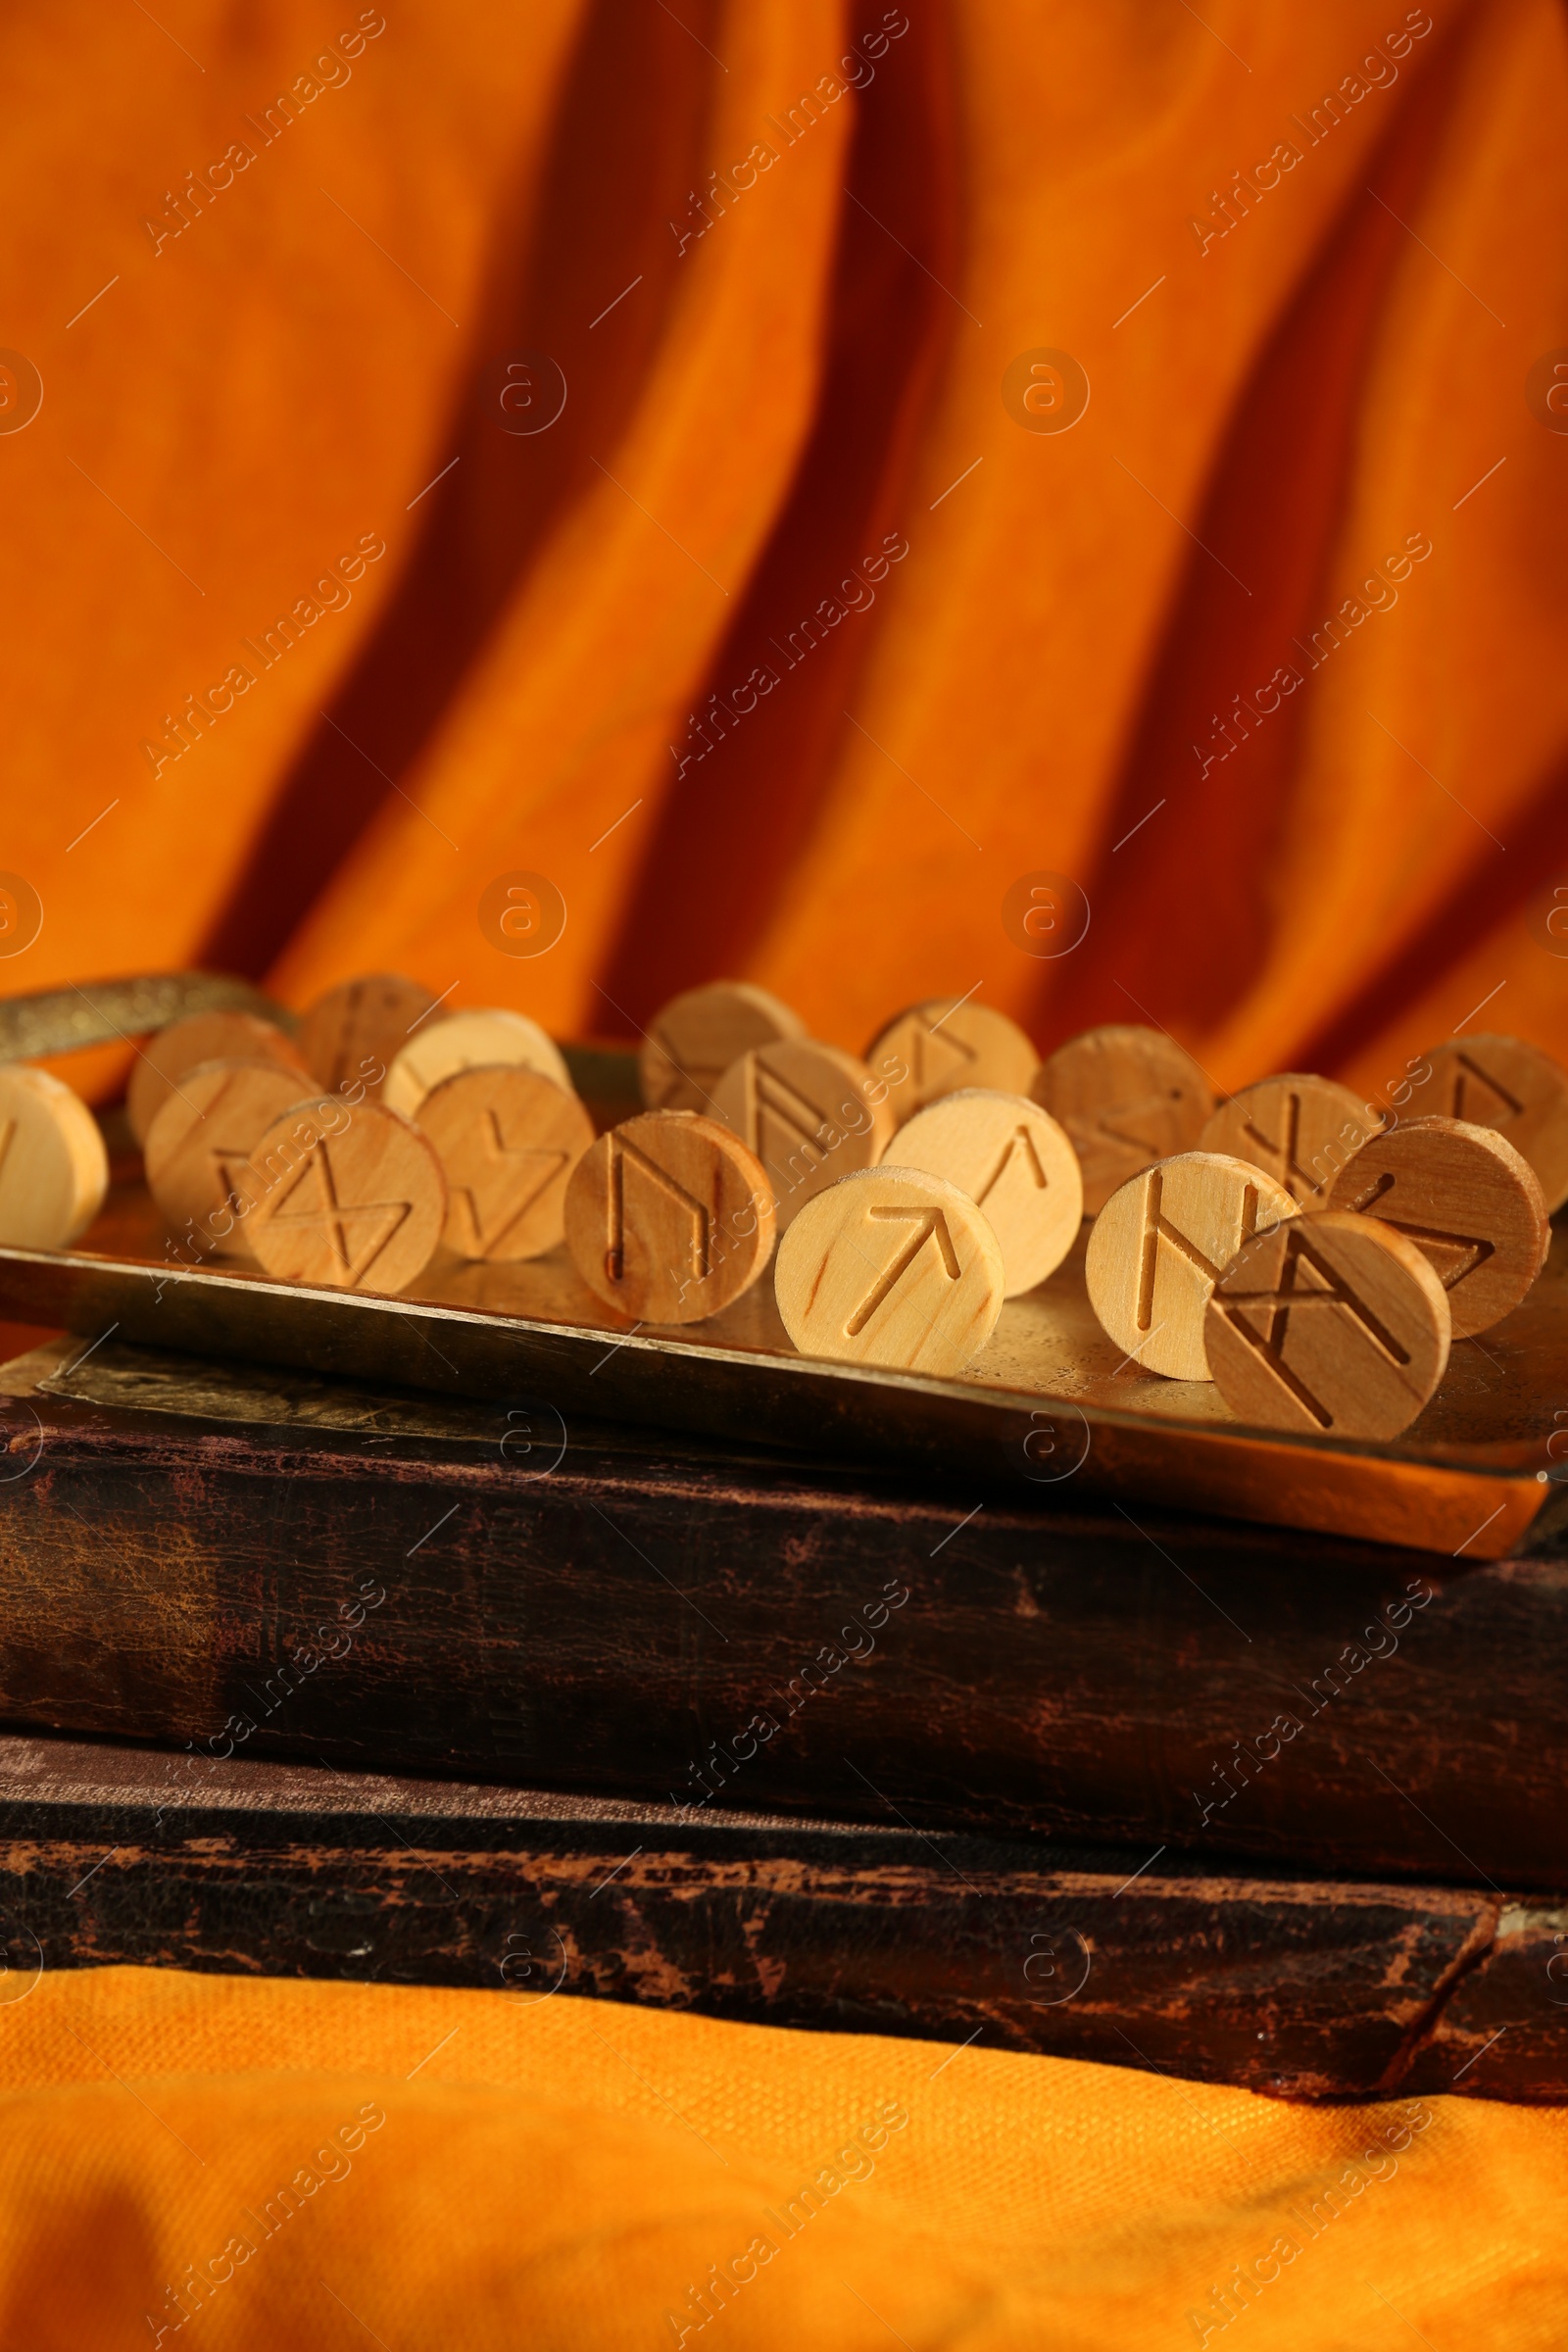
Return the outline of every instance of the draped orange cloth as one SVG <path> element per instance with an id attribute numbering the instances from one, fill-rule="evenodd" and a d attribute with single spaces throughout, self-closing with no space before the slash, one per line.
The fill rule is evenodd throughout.
<path id="1" fill-rule="evenodd" d="M 461 1003 L 515 1002 L 563 1034 L 628 1036 L 674 988 L 728 970 L 774 986 L 824 1035 L 856 1048 L 904 1001 L 977 987 L 1050 1042 L 1095 1019 L 1158 1019 L 1227 1086 L 1276 1067 L 1328 1067 L 1381 1086 L 1486 999 L 1488 1023 L 1561 1045 L 1568 963 L 1547 921 L 1568 869 L 1565 494 L 1568 374 L 1526 388 L 1568 338 L 1568 34 L 1558 0 L 1328 0 L 1309 11 L 1176 0 L 964 0 L 853 13 L 831 0 L 538 0 L 530 9 L 276 5 L 258 20 L 188 0 L 177 22 L 68 4 L 0 27 L 17 131 L 0 163 L 13 233 L 5 335 L 40 373 L 42 409 L 0 445 L 7 489 L 11 784 L 6 861 L 40 893 L 43 932 L 6 973 L 17 987 L 203 959 L 254 972 L 297 1002 L 354 968 L 403 966 Z M 533 961 L 504 955 L 476 913 L 487 883 L 515 869 L 546 874 L 568 907 L 561 943 Z M 1009 887 L 1048 870 L 1087 895 L 1088 935 L 1055 959 L 1025 952 L 1002 920 Z M 1088 409 L 1063 432 L 1003 381 L 1040 350 L 1066 353 L 1087 377 Z M 506 430 L 507 356 L 546 353 L 531 398 L 543 431 Z"/>
<path id="2" fill-rule="evenodd" d="M 1410 1054 L 1477 1019 L 1562 1048 L 1568 890 L 1568 23 L 1557 0 L 1321 0 L 1309 10 L 1240 0 L 561 0 L 116 7 L 67 0 L 0 24 L 8 260 L 0 374 L 9 741 L 3 866 L 37 894 L 43 928 L 0 972 L 17 989 L 202 961 L 261 976 L 295 1004 L 353 970 L 403 967 L 457 1004 L 515 1003 L 564 1035 L 632 1036 L 674 989 L 723 971 L 763 981 L 852 1048 L 905 1001 L 977 989 L 1048 1044 L 1095 1020 L 1152 1018 L 1179 1034 L 1222 1086 L 1294 1065 L 1390 1086 Z M 1140 2076 L 966 2051 L 932 2082 L 925 2046 L 779 2035 L 573 2003 L 109 1974 L 46 1980 L 0 2018 L 3 2343 L 140 2342 L 144 2312 L 368 2100 L 387 2122 L 190 2320 L 212 2344 L 658 2344 L 686 2294 L 890 2096 L 910 2119 L 875 2164 L 709 2325 L 737 2344 L 1139 2345 L 1199 2339 L 1186 2315 L 1269 2245 L 1373 2126 Z M 1425 2133 L 1244 2305 L 1251 2344 L 1557 2344 L 1564 2333 L 1560 2119 L 1442 2099 Z M 489 884 L 522 870 L 554 883 L 567 923 L 547 955 L 516 958 L 478 916 Z M 1005 910 L 1043 873 L 1072 915 L 1046 954 Z"/>
<path id="3" fill-rule="evenodd" d="M 1313 2109 L 1120 2069 L 893 2038 L 788 2034 L 558 1996 L 524 2004 L 497 1992 L 263 1983 L 117 1969 L 44 1979 L 0 2012 L 0 2340 L 8 2352 L 200 2344 L 212 2352 L 463 2346 L 465 2352 L 799 2351 L 1074 2352 L 1245 2343 L 1255 2352 L 1323 2352 L 1340 2345 L 1558 2352 L 1568 2301 L 1562 2220 L 1568 2115 L 1450 2097 Z"/>

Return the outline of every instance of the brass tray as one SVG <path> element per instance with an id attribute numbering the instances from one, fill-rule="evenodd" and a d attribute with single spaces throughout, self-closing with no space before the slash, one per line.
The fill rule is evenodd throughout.
<path id="1" fill-rule="evenodd" d="M 947 1381 L 802 1358 L 784 1333 L 766 1277 L 729 1308 L 702 1323 L 671 1329 L 633 1326 L 586 1289 L 562 1251 L 520 1266 L 475 1266 L 443 1254 L 410 1290 L 396 1297 L 278 1285 L 255 1268 L 172 1269 L 162 1221 L 128 1156 L 100 1217 L 76 1248 L 59 1252 L 0 1249 L 0 1314 L 82 1335 L 84 1348 L 108 1341 L 514 1404 L 540 1440 L 574 1417 L 652 1424 L 943 1476 L 975 1497 L 1107 1498 L 1134 1518 L 1151 1503 L 1407 1544 L 1468 1558 L 1497 1558 L 1548 1539 L 1568 1511 L 1554 1482 L 1568 1483 L 1568 1229 L 1555 1232 L 1548 1266 L 1519 1310 L 1480 1338 L 1455 1344 L 1443 1387 L 1409 1433 L 1386 1446 L 1282 1434 L 1240 1424 L 1209 1385 L 1163 1380 L 1125 1360 L 1096 1321 L 1083 1286 L 1083 1241 L 1049 1283 L 1005 1306 L 987 1350 L 961 1377 Z M 568 1053 L 575 1078 L 604 1123 L 635 1107 L 632 1057 L 591 1049 Z"/>

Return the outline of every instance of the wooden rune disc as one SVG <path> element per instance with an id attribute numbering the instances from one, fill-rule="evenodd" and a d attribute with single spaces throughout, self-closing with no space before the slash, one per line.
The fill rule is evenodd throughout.
<path id="1" fill-rule="evenodd" d="M 653 1018 L 638 1057 L 640 1093 L 648 1109 L 693 1109 L 713 1117 L 717 1081 L 744 1053 L 807 1034 L 805 1022 L 789 1006 L 765 990 L 752 983 L 719 981 L 687 991 L 670 1000 Z"/>
<path id="2" fill-rule="evenodd" d="M 1241 1419 L 1269 1427 L 1365 1440 L 1391 1440 L 1410 1425 L 1436 1391 L 1447 1363 L 1451 1328 L 1447 1298 L 1430 1263 L 1411 1241 L 1375 1218 L 1332 1210 L 1305 1214 L 1246 1243 L 1215 1285 L 1205 1312 L 1205 1340 L 1210 1373 L 1225 1401 Z"/>
<path id="3" fill-rule="evenodd" d="M 1286 1074 L 1267 1077 L 1244 1089 L 1216 1108 L 1202 1129 L 1200 1150 L 1242 1157 L 1283 1183 L 1302 1209 L 1326 1208 L 1337 1178 L 1353 1154 L 1381 1128 L 1378 1116 L 1369 1114 L 1366 1100 L 1340 1083 L 1313 1075 Z"/>
<path id="4" fill-rule="evenodd" d="M 565 1191 L 565 1241 L 573 1265 L 597 1296 L 638 1323 L 678 1324 L 701 1320 L 728 1304 L 758 1280 L 771 1253 L 775 1232 L 774 1200 L 763 1166 L 729 1128 L 689 1110 L 640 1113 L 599 1139 L 576 1164 Z"/>
<path id="5" fill-rule="evenodd" d="M 515 1261 L 534 1257 L 556 1247 L 564 1239 L 565 1192 L 571 1172 L 594 1140 L 594 1125 L 580 1098 L 521 1064 L 474 1066 L 442 1081 L 420 1102 L 416 1124 L 438 1153 L 447 1182 L 449 1202 L 443 1239 L 447 1248 L 467 1259 Z"/>
<path id="6" fill-rule="evenodd" d="M 256 1188 L 249 1155 L 261 1138 L 287 1109 L 315 1093 L 307 1075 L 282 1063 L 259 1058 L 220 1060 L 199 1064 L 181 1076 L 179 1090 L 169 1095 L 154 1115 L 144 1145 L 147 1186 L 173 1232 L 204 1250 L 246 1258 L 252 1255 L 247 1227 Z"/>
<path id="7" fill-rule="evenodd" d="M 1136 1025 L 1109 1025 L 1083 1032 L 1060 1047 L 1043 1063 L 1030 1093 L 1065 1129 L 1081 1163 L 1086 1213 L 1097 1214 L 1119 1186 L 1153 1161 L 1195 1150 L 1214 1106 L 1214 1095 L 1201 1068 L 1176 1041 L 1157 1029 Z"/>
<path id="8" fill-rule="evenodd" d="M 1085 1270 L 1089 1298 L 1105 1332 L 1140 1368 L 1169 1377 L 1201 1381 L 1210 1379 L 1204 1345 L 1204 1311 L 1214 1284 L 1246 1240 L 1298 1213 L 1289 1190 L 1258 1168 L 1235 1156 L 1191 1152 L 1156 1163 L 1124 1183 L 1102 1209 L 1090 1234 Z"/>
<path id="9" fill-rule="evenodd" d="M 712 1115 L 737 1133 L 762 1163 L 774 1193 L 778 1230 L 782 1232 L 808 1200 L 846 1174 L 877 1164 L 896 1129 L 887 1083 L 850 1053 L 812 1040 L 789 1039 L 747 1051 L 722 1074 L 712 1089 Z"/>
<path id="10" fill-rule="evenodd" d="M 382 1102 L 406 1117 L 415 1118 L 425 1096 L 446 1078 L 471 1067 L 514 1062 L 534 1070 L 567 1092 L 574 1091 L 564 1059 L 545 1029 L 527 1016 L 506 1008 L 474 1008 L 423 1024 L 392 1059 L 382 1090 Z"/>
<path id="11" fill-rule="evenodd" d="M 152 1120 L 169 1094 L 174 1091 L 186 1072 L 205 1062 L 220 1059 L 268 1059 L 299 1072 L 304 1093 L 311 1091 L 313 1081 L 291 1040 L 274 1024 L 247 1012 L 221 1011 L 190 1015 L 175 1022 L 149 1039 L 139 1053 L 128 1081 L 126 1105 L 128 1122 L 137 1144 L 144 1146 Z"/>
<path id="12" fill-rule="evenodd" d="M 247 1230 L 254 1253 L 269 1274 L 290 1283 L 396 1294 L 423 1270 L 438 1246 L 448 1210 L 445 1181 L 434 1148 L 412 1124 L 381 1104 L 366 1102 L 351 1108 L 338 1097 L 316 1097 L 294 1104 L 261 1136 L 250 1156 L 257 1189 Z"/>
<path id="13" fill-rule="evenodd" d="M 1022 1028 L 1006 1014 L 976 1003 L 972 996 L 966 1000 L 944 998 L 929 1000 L 901 1012 L 883 1027 L 866 1051 L 865 1061 L 891 1080 L 895 1114 L 902 1122 L 931 1102 L 964 1088 L 1029 1093 L 1040 1066 L 1040 1055 Z"/>
<path id="14" fill-rule="evenodd" d="M 1454 1339 L 1485 1331 L 1521 1303 L 1544 1263 L 1551 1234 L 1543 1189 L 1524 1156 L 1496 1129 L 1430 1115 L 1401 1123 L 1370 1141 L 1340 1175 L 1330 1205 L 1370 1215 L 1394 1228 L 1421 1248 L 1447 1295 Z"/>
<path id="15" fill-rule="evenodd" d="M 917 1168 L 954 1184 L 983 1210 L 1003 1252 L 1005 1297 L 1016 1296 L 1033 1288 L 1059 1265 L 1076 1239 L 1082 1216 L 1082 1182 L 1076 1155 L 1062 1126 L 1026 1096 L 969 1088 L 945 1097 L 915 1114 L 900 1130 L 894 1157 L 899 1167 Z"/>
<path id="16" fill-rule="evenodd" d="M 89 1107 L 70 1086 L 45 1071 L 23 1064 L 0 1065 L 0 1247 L 58 1250 L 76 1239 L 97 1214 L 109 1186 L 109 1164 L 103 1137 Z"/>
<path id="17" fill-rule="evenodd" d="M 1004 1299 L 1004 1272 L 1001 1248 L 985 1214 L 959 1188 L 922 1170 L 899 1166 L 873 1169 L 846 1176 L 806 1205 L 781 1241 L 775 1276 L 775 1297 L 789 1336 L 801 1353 L 944 1376 L 958 1372 L 981 1352 L 993 1333 Z"/>
<path id="18" fill-rule="evenodd" d="M 295 1042 L 318 1086 L 331 1093 L 362 1082 L 369 1098 L 379 1098 L 387 1069 L 416 1032 L 415 1023 L 428 1029 L 441 1019 L 434 995 L 420 984 L 397 974 L 375 974 L 349 979 L 324 992 L 302 1015 Z"/>
<path id="19" fill-rule="evenodd" d="M 1497 1130 L 1523 1156 L 1537 1173 L 1549 1212 L 1568 1201 L 1568 1071 L 1544 1050 L 1510 1036 L 1481 1033 L 1453 1040 L 1419 1057 L 1431 1065 L 1432 1076 L 1414 1088 L 1406 1107 L 1410 1116 L 1438 1115 Z"/>

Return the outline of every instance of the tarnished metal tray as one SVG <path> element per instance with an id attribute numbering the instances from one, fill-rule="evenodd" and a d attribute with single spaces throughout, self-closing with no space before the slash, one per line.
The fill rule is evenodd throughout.
<path id="1" fill-rule="evenodd" d="M 119 1185 L 80 1247 L 62 1252 L 0 1250 L 0 1312 L 82 1335 L 84 1348 L 105 1340 L 513 1403 L 540 1439 L 579 1418 L 621 1419 L 933 1472 L 960 1482 L 976 1496 L 1108 1497 L 1134 1517 L 1150 1502 L 1412 1544 L 1468 1557 L 1500 1557 L 1554 1526 L 1556 1453 L 1568 1455 L 1568 1231 L 1556 1234 L 1548 1266 L 1524 1305 L 1481 1339 L 1456 1343 L 1441 1392 L 1401 1441 L 1380 1446 L 1283 1436 L 1239 1424 L 1209 1385 L 1163 1380 L 1124 1361 L 1097 1322 L 1084 1292 L 1082 1243 L 1048 1284 L 1006 1305 L 987 1350 L 962 1377 L 940 1381 L 802 1358 L 785 1336 L 766 1278 L 716 1317 L 677 1329 L 631 1326 L 582 1285 L 563 1251 L 517 1266 L 475 1266 L 443 1255 L 411 1290 L 395 1298 L 277 1285 L 258 1270 L 172 1270 L 160 1216 L 138 1181 Z"/>

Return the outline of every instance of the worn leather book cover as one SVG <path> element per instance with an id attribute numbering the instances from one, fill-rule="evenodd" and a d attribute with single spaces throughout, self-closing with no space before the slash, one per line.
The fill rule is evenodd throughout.
<path id="1" fill-rule="evenodd" d="M 188 1795 L 171 1750 L 0 1734 L 0 2014 L 26 1997 L 45 1970 L 117 1964 L 485 1987 L 524 2006 L 564 1993 L 779 2026 L 929 2037 L 932 2077 L 968 2044 L 1138 2066 L 1295 2098 L 1424 2094 L 1548 2099 L 1568 2092 L 1568 1985 L 1558 1983 L 1561 1909 L 1552 1898 L 1389 1881 L 1307 1879 L 1264 1866 L 1218 1872 L 1203 1858 L 1139 1853 L 713 1808 L 697 1819 L 662 1804 L 239 1759 L 210 1766 Z"/>
<path id="2" fill-rule="evenodd" d="M 735 1808 L 1275 1862 L 1294 1868 L 1550 1891 L 1568 1884 L 1567 1561 L 1553 1548 L 1494 1563 L 1115 1506 L 1073 1507 L 1071 1485 L 959 1492 L 604 1426 L 568 1428 L 540 1396 L 460 1405 L 117 1351 L 112 1337 L 82 1359 L 83 1342 L 57 1343 L 6 1367 L 0 1488 L 0 1718 L 11 1726 L 159 1742 L 178 1752 L 167 1769 L 187 1796 L 218 1762 L 270 1757 L 662 1801 L 694 1822 Z"/>

